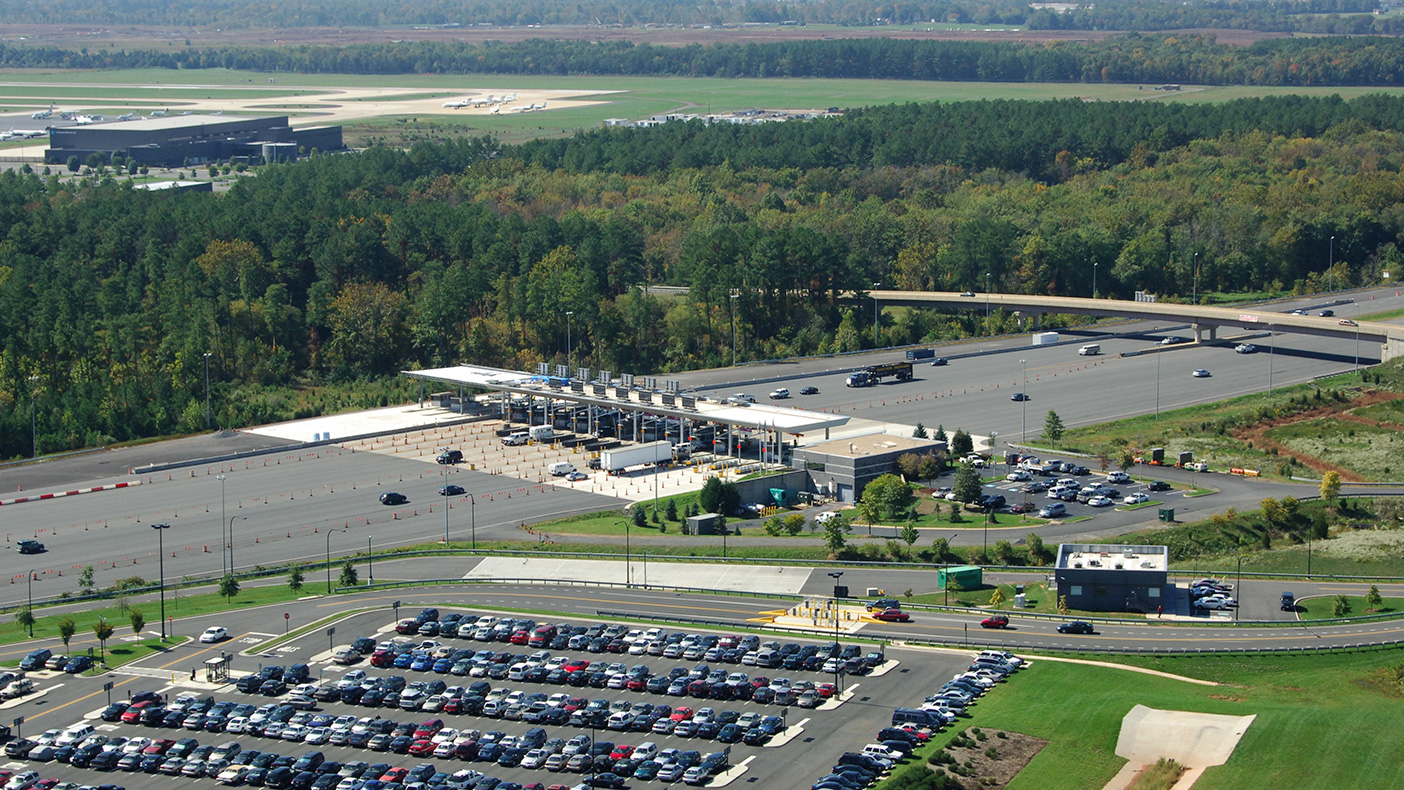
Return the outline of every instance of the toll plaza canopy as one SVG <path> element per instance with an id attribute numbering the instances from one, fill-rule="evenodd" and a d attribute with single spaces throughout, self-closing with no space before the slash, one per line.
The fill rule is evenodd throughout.
<path id="1" fill-rule="evenodd" d="M 823 431 L 847 424 L 849 417 L 767 404 L 739 404 L 681 392 L 661 392 L 654 389 L 627 385 L 622 381 L 589 381 L 470 365 L 402 372 L 405 377 L 516 395 L 542 397 L 606 409 L 617 409 L 689 420 L 724 424 L 741 428 L 795 434 Z"/>

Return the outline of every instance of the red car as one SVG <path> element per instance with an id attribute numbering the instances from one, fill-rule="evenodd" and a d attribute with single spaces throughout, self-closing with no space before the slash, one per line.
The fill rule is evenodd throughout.
<path id="1" fill-rule="evenodd" d="M 396 625 L 395 630 L 397 634 L 405 635 L 412 634 L 418 634 L 420 625 L 418 621 L 412 618 L 399 621 Z"/>
<path id="2" fill-rule="evenodd" d="M 431 738 L 444 727 L 443 721 L 437 718 L 433 718 L 419 724 L 413 734 L 415 738 Z"/>
<path id="3" fill-rule="evenodd" d="M 408 750 L 408 754 L 421 757 L 431 755 L 435 749 L 437 745 L 428 739 L 420 739 L 413 742 Z"/>
<path id="4" fill-rule="evenodd" d="M 392 651 L 386 650 L 378 650 L 372 654 L 370 661 L 371 666 L 377 668 L 385 668 L 393 666 L 395 655 Z"/>
<path id="5" fill-rule="evenodd" d="M 1006 628 L 1009 624 L 1009 620 L 1008 616 L 1000 614 L 989 617 L 981 621 L 981 627 L 986 628 Z"/>
<path id="6" fill-rule="evenodd" d="M 670 717 L 672 720 L 680 722 L 691 718 L 694 712 L 692 708 L 684 706 L 680 706 L 674 710 L 674 711 Z"/>
<path id="7" fill-rule="evenodd" d="M 402 783 L 409 772 L 409 769 L 402 767 L 393 767 L 380 777 L 378 781 L 390 783 Z"/>
<path id="8" fill-rule="evenodd" d="M 880 612 L 873 613 L 871 616 L 878 620 L 889 622 L 910 622 L 911 618 L 908 614 L 898 609 L 887 609 Z"/>
<path id="9" fill-rule="evenodd" d="M 124 723 L 135 723 L 139 722 L 144 711 L 149 708 L 157 705 L 156 701 L 145 700 L 135 704 L 130 707 L 122 714 L 121 721 Z"/>
<path id="10" fill-rule="evenodd" d="M 815 689 L 821 698 L 826 699 L 830 698 L 837 692 L 837 688 L 835 684 L 826 682 L 818 684 Z"/>
<path id="11" fill-rule="evenodd" d="M 930 739 L 931 733 L 911 723 L 907 723 L 897 726 L 902 729 L 911 734 L 920 742 L 924 742 Z"/>
<path id="12" fill-rule="evenodd" d="M 562 668 L 569 673 L 586 669 L 590 666 L 591 662 L 583 659 L 573 659 L 575 660 L 568 661 Z"/>

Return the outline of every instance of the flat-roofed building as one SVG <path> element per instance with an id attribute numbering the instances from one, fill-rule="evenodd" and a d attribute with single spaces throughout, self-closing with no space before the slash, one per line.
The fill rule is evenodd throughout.
<path id="1" fill-rule="evenodd" d="M 300 152 L 340 150 L 344 147 L 340 125 L 292 129 L 286 116 L 242 117 L 237 116 L 192 115 L 160 117 L 50 129 L 50 148 L 45 151 L 45 163 L 62 164 L 75 156 L 83 163 L 96 151 L 110 157 L 115 153 L 146 166 L 177 167 L 243 158 L 258 162 L 270 150 L 277 149 L 280 160 Z"/>
<path id="2" fill-rule="evenodd" d="M 1114 611 L 1157 612 L 1164 605 L 1168 574 L 1168 550 L 1167 546 L 1095 544 L 1060 544 L 1055 572 L 1057 596 L 1066 597 L 1069 609 L 1089 611 Z"/>
<path id="3" fill-rule="evenodd" d="M 895 473 L 897 457 L 907 453 L 925 455 L 929 453 L 944 454 L 947 450 L 946 443 L 909 437 L 883 434 L 872 434 L 846 439 L 832 440 L 809 446 L 798 447 L 793 450 L 793 467 L 807 471 L 817 491 L 827 493 L 844 502 L 853 502 L 859 497 L 867 484 L 883 474 Z"/>

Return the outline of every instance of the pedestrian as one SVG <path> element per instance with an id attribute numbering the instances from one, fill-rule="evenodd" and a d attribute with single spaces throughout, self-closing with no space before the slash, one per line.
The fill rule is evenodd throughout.
<path id="1" fill-rule="evenodd" d="M 1159 620 L 1162 617 L 1163 613 L 1163 607 L 1158 605 L 1157 610 L 1157 616 Z"/>
<path id="2" fill-rule="evenodd" d="M 196 668 L 192 666 L 190 678 L 191 682 L 196 680 Z"/>

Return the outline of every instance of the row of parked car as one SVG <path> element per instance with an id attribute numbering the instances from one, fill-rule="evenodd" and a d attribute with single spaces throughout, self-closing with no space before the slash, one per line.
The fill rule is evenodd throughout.
<path id="1" fill-rule="evenodd" d="M 46 670 L 61 671 L 71 674 L 78 674 L 94 667 L 94 660 L 86 654 L 54 654 L 49 648 L 37 648 L 29 653 L 21 660 L 19 668 L 24 671 L 33 671 Z"/>
<path id="2" fill-rule="evenodd" d="M 1190 594 L 1193 608 L 1209 610 L 1224 610 L 1238 607 L 1238 603 L 1232 595 L 1233 585 L 1216 579 L 1208 578 L 1201 578 L 1192 582 L 1190 586 Z"/>

